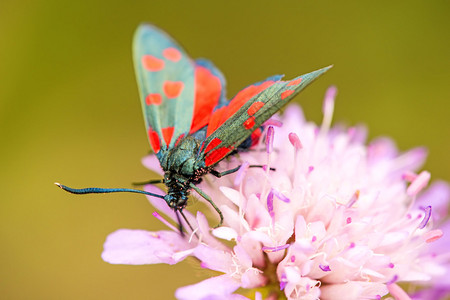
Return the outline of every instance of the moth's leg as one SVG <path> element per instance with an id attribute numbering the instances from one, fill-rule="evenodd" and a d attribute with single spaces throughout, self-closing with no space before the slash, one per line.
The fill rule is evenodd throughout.
<path id="1" fill-rule="evenodd" d="M 261 165 L 251 165 L 248 167 L 253 168 L 264 168 L 267 166 Z M 272 168 L 271 166 L 270 171 L 276 171 L 276 168 Z"/>
<path id="2" fill-rule="evenodd" d="M 237 172 L 240 169 L 241 165 L 240 165 L 237 167 L 223 172 L 219 172 L 215 170 L 211 170 L 210 173 L 215 176 L 219 178 L 223 176 Z M 250 165 L 249 168 L 264 168 L 264 166 L 262 165 Z M 275 171 L 277 169 L 273 168 L 270 168 L 271 171 Z"/>
<path id="3" fill-rule="evenodd" d="M 155 180 L 144 181 L 146 182 L 141 182 L 131 183 L 136 186 L 140 186 L 144 185 L 151 184 L 163 183 L 165 181 L 162 179 L 153 179 Z"/>
<path id="4" fill-rule="evenodd" d="M 198 239 L 199 237 L 190 223 L 186 217 L 182 210 L 177 211 L 179 212 L 185 221 L 188 225 L 191 230 L 192 234 L 193 232 Z M 180 227 L 182 228 L 181 221 L 180 223 Z"/>
<path id="5" fill-rule="evenodd" d="M 215 170 L 211 170 L 210 173 L 216 177 L 219 178 L 226 175 L 231 174 L 236 172 L 240 169 L 241 165 L 240 165 L 237 167 L 223 172 L 219 172 Z"/>
<path id="6" fill-rule="evenodd" d="M 183 226 L 179 215 L 179 211 L 180 213 L 182 212 L 175 209 L 174 210 L 177 220 L 178 224 L 178 228 L 181 236 L 184 237 L 184 233 Z M 190 225 L 189 222 L 188 224 Z"/>
<path id="7" fill-rule="evenodd" d="M 223 223 L 223 215 L 221 211 L 208 195 L 206 194 L 199 188 L 192 183 L 190 183 L 190 187 L 195 190 L 195 191 L 212 205 L 219 215 L 220 217 L 220 221 L 218 225 L 214 228 L 220 227 Z"/>

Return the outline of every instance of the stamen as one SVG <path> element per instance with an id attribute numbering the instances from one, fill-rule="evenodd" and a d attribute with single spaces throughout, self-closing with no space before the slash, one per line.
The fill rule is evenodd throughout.
<path id="1" fill-rule="evenodd" d="M 417 178 L 418 175 L 416 173 L 408 171 L 407 171 L 402 174 L 402 179 L 408 182 L 412 182 L 413 181 Z"/>
<path id="2" fill-rule="evenodd" d="M 280 290 L 283 290 L 287 284 L 287 277 L 285 273 L 284 272 L 281 276 L 280 283 Z"/>
<path id="3" fill-rule="evenodd" d="M 285 249 L 289 247 L 290 245 L 291 244 L 287 244 L 280 246 L 270 247 L 264 246 L 261 248 L 264 252 L 269 253 L 280 251 Z"/>
<path id="4" fill-rule="evenodd" d="M 273 212 L 273 188 L 269 193 L 267 197 L 267 207 L 270 215 L 272 216 Z"/>
<path id="5" fill-rule="evenodd" d="M 350 217 L 349 217 L 346 219 L 346 223 L 349 224 L 352 222 L 352 218 Z"/>
<path id="6" fill-rule="evenodd" d="M 294 146 L 295 150 L 297 151 L 303 148 L 303 146 L 299 138 L 296 133 L 291 132 L 288 136 L 289 138 L 290 143 Z"/>
<path id="7" fill-rule="evenodd" d="M 337 87 L 333 85 L 327 89 L 325 97 L 325 102 L 334 102 L 335 99 L 337 94 Z M 323 104 L 326 105 L 326 104 L 327 103 Z M 325 109 L 325 107 L 323 108 Z M 325 114 L 325 110 L 324 111 Z"/>
<path id="8" fill-rule="evenodd" d="M 443 236 L 443 234 L 442 230 L 438 229 L 434 230 L 432 230 L 422 235 L 422 237 L 425 241 L 426 243 L 430 243 L 435 241 L 439 239 Z"/>
<path id="9" fill-rule="evenodd" d="M 398 275 L 394 275 L 392 279 L 387 282 L 386 281 L 386 285 L 389 285 L 395 283 L 398 279 Z"/>
<path id="10" fill-rule="evenodd" d="M 290 199 L 275 189 L 273 189 L 271 190 L 276 197 L 282 201 L 286 203 L 290 203 Z"/>
<path id="11" fill-rule="evenodd" d="M 394 283 L 387 285 L 387 287 L 391 295 L 397 300 L 411 300 L 411 299 L 407 293 L 400 287 L 395 283 Z"/>
<path id="12" fill-rule="evenodd" d="M 294 146 L 294 152 L 293 171 L 293 181 L 295 182 L 297 175 L 296 169 L 297 163 L 298 158 L 297 157 L 299 150 L 303 148 L 302 144 L 299 138 L 295 133 L 292 132 L 288 135 L 290 143 Z"/>
<path id="13" fill-rule="evenodd" d="M 327 272 L 331 271 L 330 267 L 328 266 L 330 265 L 325 265 L 319 264 L 319 267 L 322 271 Z"/>
<path id="14" fill-rule="evenodd" d="M 321 129 L 321 131 L 324 135 L 329 130 L 331 123 L 334 110 L 334 105 L 335 99 L 337 92 L 337 88 L 334 86 L 330 86 L 327 91 L 325 97 L 323 105 L 323 115 L 324 113 Z"/>
<path id="15" fill-rule="evenodd" d="M 266 121 L 263 124 L 263 126 L 269 126 L 282 127 L 283 123 L 281 121 L 272 119 L 270 119 Z"/>
<path id="16" fill-rule="evenodd" d="M 273 146 L 274 130 L 273 126 L 269 126 L 267 130 L 266 141 L 266 150 L 269 155 L 273 150 Z"/>
<path id="17" fill-rule="evenodd" d="M 425 215 L 423 219 L 419 225 L 418 226 L 419 229 L 423 229 L 427 224 L 431 216 L 432 208 L 431 206 L 427 206 L 424 210 L 425 211 Z"/>
<path id="18" fill-rule="evenodd" d="M 426 171 L 422 171 L 412 182 L 409 186 L 406 191 L 408 196 L 415 196 L 425 187 L 426 187 L 430 179 L 430 173 Z"/>
<path id="19" fill-rule="evenodd" d="M 188 242 L 189 243 L 191 243 L 193 241 L 194 237 L 195 236 L 201 244 L 202 241 L 201 238 L 202 237 L 197 234 L 197 233 L 199 230 L 198 226 L 195 230 L 193 230 L 189 237 Z M 190 226 L 191 228 L 192 230 L 192 226 Z"/>
<path id="20" fill-rule="evenodd" d="M 360 191 L 358 190 L 356 190 L 354 194 L 352 196 L 350 200 L 346 205 L 346 208 L 349 208 L 353 206 L 355 202 L 359 199 Z"/>
<path id="21" fill-rule="evenodd" d="M 157 213 L 156 211 L 152 213 L 152 215 L 164 224 L 171 229 L 176 232 L 178 232 L 178 229 L 175 227 L 161 216 L 158 212 Z"/>
<path id="22" fill-rule="evenodd" d="M 237 186 L 241 185 L 242 182 L 245 176 L 250 165 L 247 161 L 243 163 L 237 172 L 234 182 L 234 185 Z"/>

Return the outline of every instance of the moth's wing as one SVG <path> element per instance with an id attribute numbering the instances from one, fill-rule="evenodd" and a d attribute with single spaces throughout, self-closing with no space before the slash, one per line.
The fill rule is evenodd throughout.
<path id="1" fill-rule="evenodd" d="M 212 114 L 207 130 L 205 140 L 200 147 L 198 155 L 200 159 L 204 159 L 206 167 L 214 165 L 225 157 L 236 148 L 267 120 L 304 88 L 314 80 L 328 70 L 331 66 L 300 76 L 288 81 L 281 81 L 281 76 L 275 76 L 271 77 L 266 80 L 250 86 L 239 92 L 227 105 L 217 109 Z"/>
<path id="2" fill-rule="evenodd" d="M 154 152 L 158 153 L 161 148 L 166 149 L 174 146 L 180 138 L 194 132 L 208 123 L 212 112 L 224 96 L 224 90 L 225 82 L 222 74 L 211 62 L 204 60 L 193 61 L 179 45 L 169 36 L 164 32 L 156 27 L 148 24 L 142 24 L 136 31 L 133 44 L 133 56 L 143 112 L 150 143 Z"/>
<path id="3" fill-rule="evenodd" d="M 150 143 L 154 152 L 158 153 L 160 149 L 172 146 L 180 135 L 188 134 L 193 116 L 193 108 L 195 93 L 195 64 L 181 47 L 169 36 L 164 32 L 156 27 L 148 24 L 143 24 L 138 27 L 134 36 L 133 47 L 133 57 L 143 112 Z"/>
<path id="4" fill-rule="evenodd" d="M 191 124 L 190 133 L 193 134 L 208 124 L 213 111 L 216 107 L 222 105 L 222 103 L 226 103 L 225 87 L 226 83 L 223 75 L 217 67 L 215 67 L 213 63 L 205 59 L 197 59 L 195 63 L 195 101 L 194 106 L 193 119 Z"/>

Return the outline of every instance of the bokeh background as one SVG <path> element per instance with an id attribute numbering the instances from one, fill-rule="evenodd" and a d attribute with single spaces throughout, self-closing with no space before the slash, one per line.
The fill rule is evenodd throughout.
<path id="1" fill-rule="evenodd" d="M 162 229 L 162 225 L 150 215 L 154 210 L 142 196 L 125 194 L 76 196 L 64 193 L 52 184 L 56 181 L 75 186 L 129 187 L 131 182 L 149 179 L 153 176 L 139 161 L 149 150 L 141 113 L 131 60 L 131 38 L 138 23 L 145 21 L 158 25 L 177 39 L 193 57 L 205 57 L 214 61 L 228 78 L 228 95 L 231 96 L 246 85 L 277 73 L 283 73 L 290 78 L 333 63 L 334 68 L 295 99 L 302 104 L 308 119 L 320 121 L 323 94 L 329 85 L 336 84 L 339 90 L 334 120 L 351 125 L 364 122 L 369 128 L 370 138 L 382 135 L 392 136 L 402 151 L 421 144 L 428 147 L 430 155 L 425 168 L 431 171 L 433 179 L 450 179 L 449 137 L 450 65 L 450 1 L 425 1 L 305 1 L 143 1 L 93 0 L 65 1 L 1 0 L 0 5 L 0 220 L 1 224 L 0 271 L 0 299 L 171 299 L 176 287 L 194 283 L 206 276 L 188 260 L 178 265 L 124 266 L 109 265 L 101 260 L 102 244 L 109 233 L 120 228 Z"/>

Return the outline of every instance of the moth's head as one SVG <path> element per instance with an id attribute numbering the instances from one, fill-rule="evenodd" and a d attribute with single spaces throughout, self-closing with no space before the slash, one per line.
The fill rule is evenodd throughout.
<path id="1" fill-rule="evenodd" d="M 185 207 L 187 203 L 188 197 L 175 193 L 169 193 L 164 196 L 164 199 L 169 206 L 171 208 L 175 210 L 180 210 L 184 208 L 186 208 Z"/>

